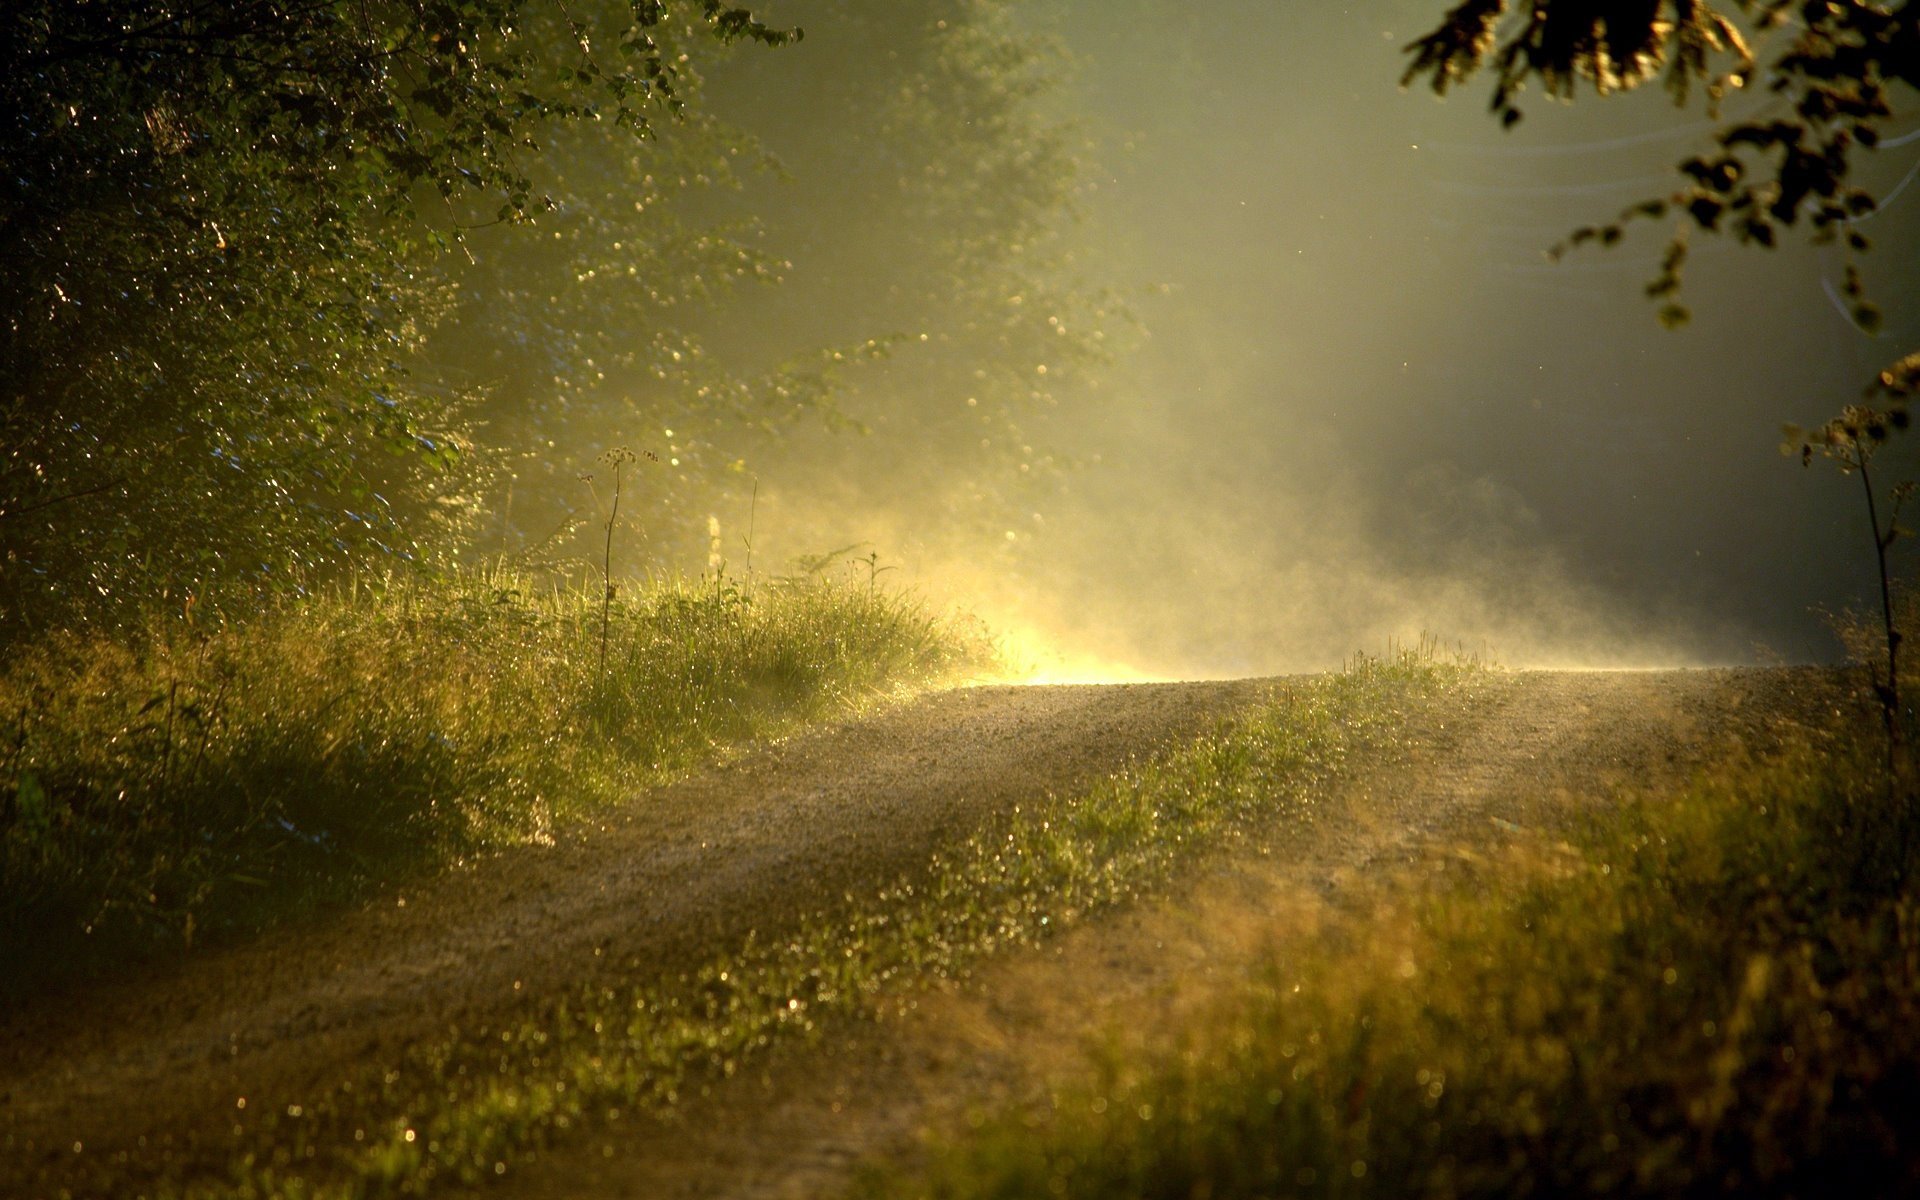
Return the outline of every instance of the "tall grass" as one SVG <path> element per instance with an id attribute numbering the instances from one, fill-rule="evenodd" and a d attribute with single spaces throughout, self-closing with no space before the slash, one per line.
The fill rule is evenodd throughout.
<path id="1" fill-rule="evenodd" d="M 291 605 L 232 628 L 155 627 L 135 645 L 64 638 L 25 650 L 0 675 L 0 955 L 16 965 L 14 983 L 33 973 L 24 965 L 192 939 L 213 927 L 244 926 L 318 896 L 346 894 L 368 879 L 507 844 L 542 839 L 569 811 L 613 800 L 741 740 L 902 687 L 934 681 L 986 665 L 983 641 L 896 594 L 817 582 L 744 591 L 722 580 L 633 586 L 606 608 L 606 670 L 600 670 L 601 589 L 556 590 L 507 573 L 485 572 L 431 584 L 390 580 Z"/>
<path id="2" fill-rule="evenodd" d="M 1903 809 L 1888 793 L 1882 747 L 1864 730 L 1857 738 L 1816 738 L 1768 762 L 1729 762 L 1678 796 L 1641 795 L 1558 841 L 1532 834 L 1478 854 L 1453 848 L 1333 926 L 1334 934 L 1275 956 L 1250 988 L 1174 1039 L 1175 1050 L 1112 1054 L 1094 1084 L 1054 1095 L 1051 1107 L 1007 1113 L 978 1136 L 943 1150 L 925 1175 L 875 1177 L 869 1194 L 957 1197 L 1156 1197 L 1630 1195 L 1920 1195 L 1920 909 L 1887 831 Z"/>

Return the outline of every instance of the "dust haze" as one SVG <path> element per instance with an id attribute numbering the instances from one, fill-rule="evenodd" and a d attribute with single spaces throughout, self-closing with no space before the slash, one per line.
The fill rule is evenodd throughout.
<path id="1" fill-rule="evenodd" d="M 1062 466 L 1051 484 L 1000 506 L 990 527 L 928 460 L 901 463 L 918 434 L 882 428 L 870 468 L 807 471 L 808 437 L 752 460 L 758 498 L 719 514 L 730 559 L 750 519 L 761 565 L 850 546 L 842 566 L 970 606 L 1048 677 L 1151 678 L 1252 675 L 1318 669 L 1422 635 L 1508 665 L 1642 666 L 1828 659 L 1837 651 L 1820 611 L 1865 601 L 1872 559 L 1856 484 L 1825 470 L 1803 471 L 1777 454 L 1782 422 L 1820 422 L 1913 343 L 1914 198 L 1905 191 L 1920 145 L 1886 148 L 1875 165 L 1887 203 L 1866 269 L 1891 318 L 1878 339 L 1856 331 L 1831 295 L 1843 268 L 1835 253 L 1795 245 L 1770 254 L 1696 238 L 1687 329 L 1664 331 L 1640 289 L 1654 273 L 1668 228 L 1650 221 L 1622 244 L 1549 262 L 1543 252 L 1571 230 L 1673 189 L 1673 163 L 1708 146 L 1710 125 L 1660 92 L 1559 106 L 1534 96 L 1523 125 L 1503 134 L 1477 87 L 1446 99 L 1396 88 L 1406 42 L 1436 21 L 1443 6 L 1427 0 L 1345 5 L 1086 0 L 1030 4 L 1019 19 L 1064 49 L 1065 80 L 1043 101 L 1081 160 L 1067 244 L 1075 271 L 1115 286 L 1137 327 L 1108 363 L 1077 378 L 1023 434 Z M 808 29 L 792 56 L 797 79 L 836 31 L 797 0 L 764 7 Z M 864 396 L 865 418 L 886 425 L 886 397 Z"/>

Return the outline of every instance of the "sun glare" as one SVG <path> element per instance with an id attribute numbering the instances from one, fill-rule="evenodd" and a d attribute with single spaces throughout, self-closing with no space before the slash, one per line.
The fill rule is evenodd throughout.
<path id="1" fill-rule="evenodd" d="M 1007 665 L 1002 675 L 982 683 L 1037 686 L 1174 682 L 1174 677 L 1142 670 L 1128 663 L 1074 650 L 1062 650 L 1057 642 L 1032 630 L 1004 633 L 1000 639 L 1004 661 Z"/>

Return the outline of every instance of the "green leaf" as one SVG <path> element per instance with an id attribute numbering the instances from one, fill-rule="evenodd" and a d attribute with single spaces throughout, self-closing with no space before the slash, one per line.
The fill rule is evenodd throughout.
<path id="1" fill-rule="evenodd" d="M 48 798 L 35 773 L 28 769 L 18 776 L 15 792 L 15 821 L 31 844 L 44 839 L 51 830 L 51 813 Z"/>

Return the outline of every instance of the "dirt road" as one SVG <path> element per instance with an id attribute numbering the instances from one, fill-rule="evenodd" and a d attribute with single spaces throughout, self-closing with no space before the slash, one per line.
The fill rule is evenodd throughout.
<path id="1" fill-rule="evenodd" d="M 325 1091 L 352 1070 L 422 1039 L 527 1014 L 589 980 L 672 972 L 711 950 L 917 870 L 930 855 L 1021 800 L 1076 789 L 1253 701 L 1273 681 L 1223 683 L 959 690 L 795 738 L 641 798 L 623 817 L 386 897 L 338 920 L 24 1007 L 0 1018 L 0 1160 L 43 1168 L 74 1152 L 212 1162 L 220 1155 L 238 1096 L 268 1106 Z M 1604 801 L 1611 782 L 1672 779 L 1730 739 L 1764 747 L 1779 721 L 1802 719 L 1834 703 L 1823 676 L 1790 670 L 1637 673 L 1490 673 L 1443 708 L 1423 713 L 1377 761 L 1354 765 L 1343 782 L 1365 818 L 1311 838 L 1277 835 L 1257 873 L 1234 870 L 1190 888 L 1164 913 L 1136 912 L 985 972 L 969 991 L 927 994 L 919 1022 L 865 1029 L 687 1106 L 676 1128 L 628 1128 L 620 1142 L 558 1146 L 491 1195 L 810 1195 L 838 1184 L 855 1158 L 900 1147 L 974 1098 L 1028 1086 L 1046 1058 L 1035 1046 L 1067 1046 L 1114 1004 L 1232 957 L 1190 939 L 1168 952 L 1170 927 L 1234 931 L 1224 909 L 1195 924 L 1194 911 L 1272 904 L 1275 887 L 1327 887 L 1391 858 L 1419 837 L 1535 818 L 1538 804 Z"/>
<path id="2" fill-rule="evenodd" d="M 666 1124 L 595 1131 L 484 1195 L 534 1200 L 700 1197 L 734 1200 L 797 1200 L 840 1195 L 863 1162 L 911 1158 L 927 1135 L 962 1134 L 982 1106 L 1043 1097 L 1052 1081 L 1084 1075 L 1097 1047 L 1117 1041 L 1151 1045 L 1190 1007 L 1210 1003 L 1293 937 L 1311 937 L 1325 910 L 1364 895 L 1366 882 L 1437 844 L 1472 843 L 1511 825 L 1545 822 L 1567 807 L 1606 803 L 1620 788 L 1681 782 L 1706 759 L 1735 747 L 1761 753 L 1842 702 L 1831 675 L 1803 670 L 1491 673 L 1446 703 L 1423 711 L 1378 756 L 1353 766 L 1342 781 L 1352 819 L 1306 833 L 1285 830 L 1240 854 L 1212 858 L 1169 895 L 1081 927 L 1037 950 L 1005 956 L 965 982 L 931 985 L 901 1012 L 725 1084 Z"/>

